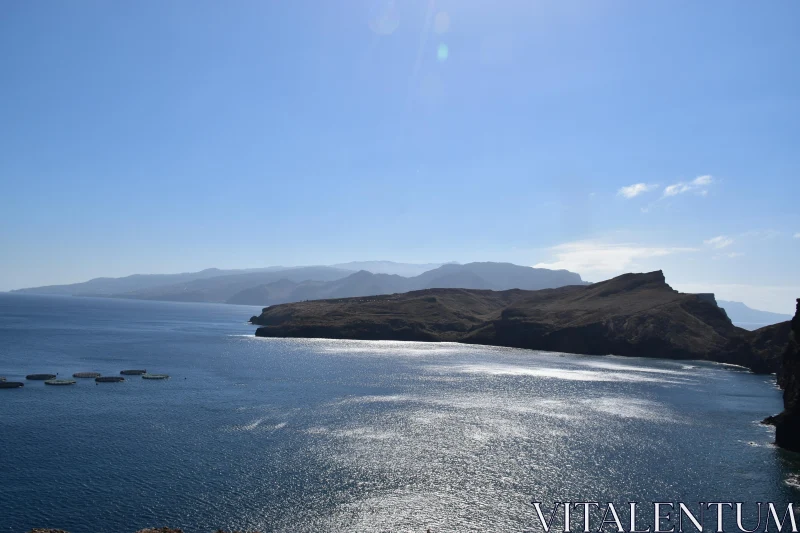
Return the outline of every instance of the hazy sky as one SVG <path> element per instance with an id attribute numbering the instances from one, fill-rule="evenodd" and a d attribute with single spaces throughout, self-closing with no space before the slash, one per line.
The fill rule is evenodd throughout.
<path id="1" fill-rule="evenodd" d="M 0 6 L 0 290 L 129 274 L 380 259 L 410 262 L 496 260 L 574 270 L 593 282 L 626 271 L 664 270 L 669 283 L 684 291 L 708 291 L 764 309 L 789 313 L 800 294 L 800 31 L 800 2 L 660 1 L 341 1 L 217 1 L 57 2 L 10 0 Z"/>

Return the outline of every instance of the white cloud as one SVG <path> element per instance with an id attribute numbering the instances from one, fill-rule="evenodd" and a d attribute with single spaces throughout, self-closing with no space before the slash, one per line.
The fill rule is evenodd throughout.
<path id="1" fill-rule="evenodd" d="M 681 182 L 665 187 L 663 193 L 663 197 L 669 197 L 674 196 L 688 192 L 695 192 L 698 194 L 705 196 L 708 192 L 708 187 L 714 183 L 713 177 L 709 175 L 704 175 L 698 177 L 691 181 L 687 182 Z"/>
<path id="2" fill-rule="evenodd" d="M 794 234 L 793 238 L 798 239 L 800 239 L 800 232 Z"/>
<path id="3" fill-rule="evenodd" d="M 721 249 L 733 244 L 734 240 L 726 235 L 721 235 L 716 237 L 702 241 L 707 245 L 711 246 L 717 249 Z"/>
<path id="4" fill-rule="evenodd" d="M 732 252 L 727 254 L 727 257 L 732 258 L 740 257 L 744 255 L 744 253 L 742 252 Z"/>
<path id="5" fill-rule="evenodd" d="M 650 191 L 655 189 L 660 186 L 656 184 L 637 183 L 632 185 L 622 187 L 618 190 L 617 194 L 624 197 L 628 199 L 633 198 L 639 195 Z"/>
<path id="6" fill-rule="evenodd" d="M 577 241 L 563 244 L 550 248 L 555 260 L 551 262 L 542 262 L 534 265 L 535 268 L 564 269 L 583 274 L 588 273 L 610 274 L 626 272 L 635 267 L 638 260 L 662 257 L 677 253 L 696 251 L 696 249 L 658 246 L 645 246 L 627 243 L 614 244 L 595 241 Z"/>

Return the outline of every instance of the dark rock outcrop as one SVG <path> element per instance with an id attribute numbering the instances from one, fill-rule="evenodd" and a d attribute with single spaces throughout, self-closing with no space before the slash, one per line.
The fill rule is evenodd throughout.
<path id="1" fill-rule="evenodd" d="M 779 331 L 750 332 L 733 325 L 723 310 L 706 297 L 676 292 L 667 284 L 661 271 L 642 274 L 628 274 L 600 283 L 532 291 L 518 290 L 499 291 L 456 289 L 431 289 L 393 295 L 312 301 L 268 307 L 250 322 L 261 326 L 255 335 L 265 337 L 311 337 L 341 339 L 428 341 L 446 341 L 514 347 L 595 355 L 609 354 L 680 359 L 702 359 L 741 365 L 762 373 L 778 371 L 782 349 Z"/>
<path id="2" fill-rule="evenodd" d="M 800 299 L 797 299 L 797 312 L 791 322 L 791 330 L 788 343 L 783 353 L 781 370 L 778 375 L 778 384 L 783 389 L 784 411 L 776 416 L 770 417 L 764 421 L 775 425 L 776 431 L 776 444 L 789 450 L 800 452 Z"/>

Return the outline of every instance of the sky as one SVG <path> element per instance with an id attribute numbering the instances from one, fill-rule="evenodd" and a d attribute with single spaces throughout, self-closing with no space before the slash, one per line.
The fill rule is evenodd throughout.
<path id="1" fill-rule="evenodd" d="M 12 0 L 0 4 L 0 290 L 139 273 L 172 273 L 205 269 L 340 263 L 355 260 L 390 260 L 402 262 L 498 261 L 575 271 L 594 282 L 622 273 L 662 269 L 673 288 L 688 292 L 708 292 L 764 310 L 791 313 L 800 294 L 800 61 L 800 1 L 749 2 L 660 0 L 512 1 L 268 1 L 143 0 L 136 2 Z"/>

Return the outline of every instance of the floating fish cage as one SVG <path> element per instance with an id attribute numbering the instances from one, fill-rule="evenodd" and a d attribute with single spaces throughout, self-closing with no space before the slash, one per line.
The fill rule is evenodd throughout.
<path id="1" fill-rule="evenodd" d="M 147 371 L 143 369 L 134 369 L 130 370 L 123 370 L 119 373 L 122 375 L 143 375 L 147 373 Z"/>
<path id="2" fill-rule="evenodd" d="M 78 372 L 71 375 L 75 378 L 96 378 L 101 376 L 101 373 L 97 372 Z"/>
<path id="3" fill-rule="evenodd" d="M 52 379 L 44 381 L 45 385 L 60 386 L 74 385 L 76 382 L 75 380 L 65 379 Z"/>
<path id="4" fill-rule="evenodd" d="M 24 383 L 20 382 L 13 382 L 3 381 L 1 382 L 0 383 L 0 389 L 6 389 L 19 388 L 24 386 Z"/>
<path id="5" fill-rule="evenodd" d="M 53 374 L 31 374 L 26 376 L 27 381 L 28 380 L 38 380 L 43 381 L 48 380 L 52 380 L 57 378 L 57 376 Z"/>
<path id="6" fill-rule="evenodd" d="M 164 374 L 152 374 L 146 373 L 141 376 L 143 379 L 158 380 L 168 379 L 171 376 Z"/>
<path id="7" fill-rule="evenodd" d="M 95 377 L 95 381 L 99 383 L 102 382 L 120 382 L 125 381 L 125 378 L 117 376 L 101 376 L 96 378 Z"/>

